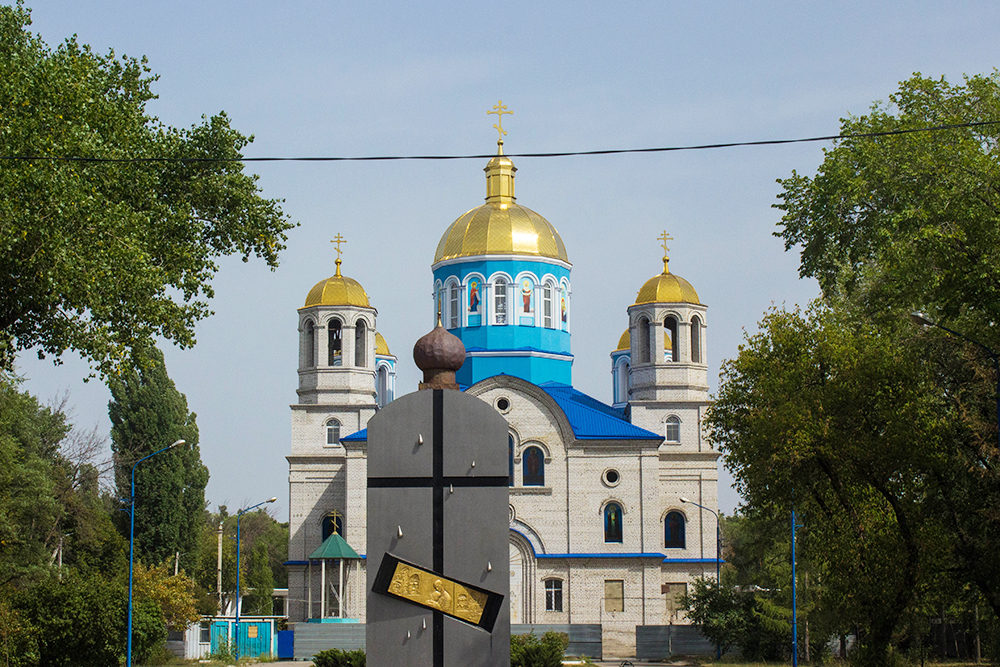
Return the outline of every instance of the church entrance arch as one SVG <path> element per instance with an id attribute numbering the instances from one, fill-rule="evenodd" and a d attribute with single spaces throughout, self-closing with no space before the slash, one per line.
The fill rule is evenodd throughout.
<path id="1" fill-rule="evenodd" d="M 531 548 L 525 539 L 515 532 L 511 532 L 509 541 L 510 599 L 510 623 L 515 624 L 524 624 L 533 622 L 534 615 L 533 610 L 535 563 Z"/>

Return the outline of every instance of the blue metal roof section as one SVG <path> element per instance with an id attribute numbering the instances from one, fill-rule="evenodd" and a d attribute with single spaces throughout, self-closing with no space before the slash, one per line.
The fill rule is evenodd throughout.
<path id="1" fill-rule="evenodd" d="M 347 436 L 341 438 L 340 442 L 367 442 L 367 429 L 362 429 L 362 430 Z"/>
<path id="2" fill-rule="evenodd" d="M 546 382 L 538 386 L 552 398 L 564 413 L 572 428 L 576 438 L 580 440 L 662 440 L 663 436 L 633 425 L 625 419 L 622 411 L 611 407 L 575 389 L 569 385 L 553 382 Z"/>

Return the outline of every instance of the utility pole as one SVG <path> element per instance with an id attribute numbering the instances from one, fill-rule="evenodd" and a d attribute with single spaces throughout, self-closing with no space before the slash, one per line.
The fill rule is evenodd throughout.
<path id="1" fill-rule="evenodd" d="M 221 521 L 217 531 L 218 542 L 217 559 L 217 586 L 218 596 L 219 616 L 224 615 L 223 600 L 222 577 L 223 540 L 223 524 Z"/>

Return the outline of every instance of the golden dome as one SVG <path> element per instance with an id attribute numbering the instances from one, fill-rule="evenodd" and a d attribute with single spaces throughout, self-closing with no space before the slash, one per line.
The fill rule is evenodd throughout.
<path id="1" fill-rule="evenodd" d="M 685 303 L 700 304 L 698 294 L 690 283 L 684 279 L 669 272 L 667 258 L 664 258 L 664 268 L 663 273 L 653 277 L 646 282 L 639 291 L 634 304 L 657 303 Z"/>
<path id="2" fill-rule="evenodd" d="M 543 216 L 514 202 L 514 173 L 516 169 L 511 160 L 501 153 L 490 160 L 485 170 L 487 177 L 487 191 L 486 204 L 473 209 L 461 216 L 446 230 L 437 247 L 434 263 L 454 258 L 482 255 L 531 255 L 569 261 L 564 244 L 558 232 Z"/>
<path id="3" fill-rule="evenodd" d="M 353 306 L 370 307 L 369 299 L 363 287 L 356 280 L 341 275 L 340 268 L 341 261 L 338 257 L 336 261 L 336 271 L 335 275 L 318 283 L 309 291 L 305 303 L 304 308 L 321 305 L 326 306 Z"/>
<path id="4" fill-rule="evenodd" d="M 376 332 L 375 336 L 376 340 L 376 354 L 384 356 L 391 356 L 388 346 L 384 338 L 380 333 Z"/>
<path id="5" fill-rule="evenodd" d="M 630 350 L 630 330 L 626 329 L 621 336 L 618 343 L 618 346 L 615 351 Z"/>

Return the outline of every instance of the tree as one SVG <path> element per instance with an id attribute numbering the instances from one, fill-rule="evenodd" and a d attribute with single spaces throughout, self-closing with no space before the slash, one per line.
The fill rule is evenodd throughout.
<path id="1" fill-rule="evenodd" d="M 144 59 L 98 55 L 72 37 L 53 50 L 29 31 L 30 13 L 19 1 L 14 7 L 0 7 L 0 157 L 5 158 L 0 173 L 0 367 L 10 368 L 16 352 L 34 348 L 57 359 L 69 348 L 78 351 L 104 375 L 114 375 L 136 362 L 142 366 L 158 335 L 183 347 L 194 344 L 194 322 L 210 314 L 206 300 L 213 295 L 211 283 L 219 258 L 233 254 L 262 257 L 273 270 L 291 225 L 281 211 L 278 201 L 261 198 L 256 177 L 243 173 L 241 150 L 253 140 L 232 129 L 224 112 L 189 128 L 168 127 L 146 112 L 155 79 Z"/>
<path id="2" fill-rule="evenodd" d="M 154 350 L 145 354 L 152 361 L 149 367 L 131 370 L 109 381 L 112 397 L 109 407 L 113 453 L 115 458 L 115 475 L 119 496 L 128 499 L 131 494 L 131 471 L 136 461 L 180 439 L 186 440 L 186 444 L 145 461 L 135 470 L 135 550 L 138 558 L 149 564 L 161 563 L 181 552 L 187 562 L 196 562 L 204 510 L 204 489 L 208 480 L 208 471 L 201 462 L 198 446 L 198 432 L 194 413 L 188 412 L 186 398 L 178 391 L 167 373 L 161 352 Z M 123 512 L 121 522 L 123 534 L 128 535 L 128 516 Z"/>
<path id="3" fill-rule="evenodd" d="M 271 615 L 273 611 L 273 578 L 269 561 L 267 544 L 259 539 L 248 555 L 245 567 L 245 577 L 242 582 L 245 587 L 245 597 L 243 601 L 243 613 L 249 615 Z"/>
<path id="4" fill-rule="evenodd" d="M 772 310 L 760 324 L 760 333 L 748 337 L 737 358 L 724 363 L 718 398 L 705 420 L 747 505 L 773 517 L 785 515 L 795 506 L 806 527 L 801 534 L 804 548 L 823 557 L 830 600 L 837 600 L 837 613 L 864 628 L 863 649 L 870 664 L 887 662 L 895 630 L 912 604 L 924 571 L 940 559 L 941 530 L 922 504 L 940 457 L 942 402 L 922 357 L 903 344 L 899 331 L 905 322 L 873 324 L 847 309 L 835 310 L 818 305 L 806 313 Z"/>
<path id="5" fill-rule="evenodd" d="M 814 178 L 798 175 L 778 181 L 784 187 L 776 207 L 784 212 L 778 235 L 785 240 L 786 249 L 801 245 L 800 275 L 817 278 L 826 297 L 848 294 L 860 288 L 872 289 L 871 279 L 875 276 L 882 296 L 900 306 L 934 304 L 938 315 L 951 319 L 972 310 L 988 313 L 987 318 L 1000 313 L 1000 205 L 1000 156 L 997 152 L 1000 129 L 1000 74 L 973 76 L 958 86 L 916 75 L 903 83 L 886 105 L 876 103 L 867 116 L 843 118 L 840 132 L 850 134 L 909 130 L 949 124 L 994 123 L 989 125 L 879 137 L 860 136 L 840 140 L 827 152 Z"/>
<path id="6" fill-rule="evenodd" d="M 843 119 L 842 133 L 860 134 L 969 123 L 981 125 L 879 137 L 859 136 L 838 141 L 826 154 L 814 178 L 795 174 L 782 181 L 780 235 L 788 248 L 801 245 L 800 275 L 817 278 L 828 303 L 848 301 L 857 313 L 874 320 L 886 313 L 899 319 L 909 310 L 925 310 L 932 318 L 996 351 L 1000 346 L 1000 230 L 1000 73 L 966 78 L 961 86 L 916 75 L 903 83 L 887 104 L 875 104 L 868 115 Z M 933 470 L 924 469 L 925 512 L 948 530 L 944 542 L 952 546 L 950 567 L 979 588 L 996 613 L 1000 615 L 1000 573 L 994 564 L 1000 543 L 1000 451 L 997 446 L 996 373 L 989 355 L 976 346 L 937 330 L 925 334 L 913 353 L 929 367 L 934 386 L 926 388 L 939 399 L 940 455 Z"/>

